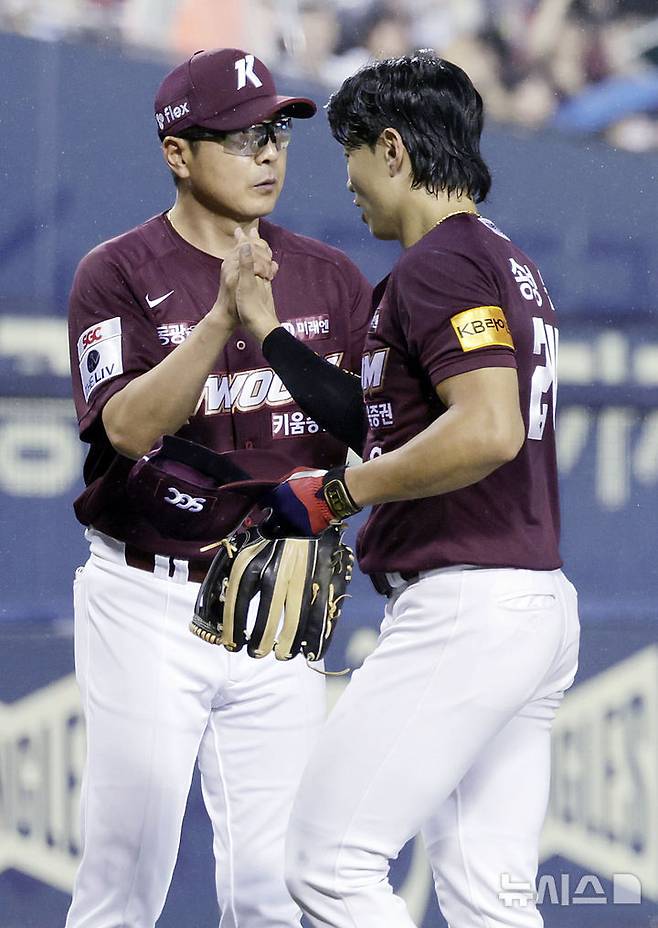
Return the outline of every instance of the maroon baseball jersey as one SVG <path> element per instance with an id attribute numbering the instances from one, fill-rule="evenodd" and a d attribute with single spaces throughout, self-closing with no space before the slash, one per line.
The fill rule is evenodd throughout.
<path id="1" fill-rule="evenodd" d="M 134 378 L 153 368 L 182 342 L 209 310 L 217 298 L 221 261 L 195 248 L 177 234 L 164 214 L 159 215 L 130 231 L 95 248 L 79 263 L 70 298 L 69 334 L 74 396 L 82 440 L 91 444 L 83 472 L 87 488 L 74 503 L 78 520 L 147 551 L 197 559 L 203 539 L 190 542 L 167 539 L 136 513 L 125 493 L 126 476 L 133 462 L 118 454 L 109 443 L 102 425 L 101 412 L 108 399 Z M 346 448 L 300 410 L 264 358 L 254 338 L 238 328 L 218 357 L 216 368 L 207 379 L 196 412 L 178 434 L 218 452 L 254 448 L 273 448 L 273 477 L 280 475 L 282 454 L 294 466 L 330 467 L 344 461 Z M 262 220 L 259 233 L 268 242 L 280 269 L 272 285 L 279 318 L 289 331 L 331 362 L 358 372 L 371 309 L 371 287 L 356 268 L 340 251 Z"/>
<path id="2" fill-rule="evenodd" d="M 382 286 L 383 295 L 373 317 L 363 354 L 362 377 L 369 427 L 364 460 L 399 447 L 435 421 L 445 411 L 434 388 L 447 378 L 484 367 L 517 367 L 521 407 L 526 427 L 526 441 L 517 457 L 474 485 L 441 496 L 375 505 L 358 538 L 358 553 L 363 571 L 415 571 L 457 564 L 544 569 L 559 568 L 559 508 L 554 428 L 558 334 L 555 310 L 536 266 L 490 220 L 462 213 L 443 222 L 406 251 Z"/>

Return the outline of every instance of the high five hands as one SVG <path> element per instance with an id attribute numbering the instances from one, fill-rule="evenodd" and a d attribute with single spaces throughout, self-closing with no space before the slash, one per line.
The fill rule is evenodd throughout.
<path id="1" fill-rule="evenodd" d="M 260 238 L 256 228 L 252 228 L 247 236 L 241 227 L 235 229 L 235 246 L 222 265 L 219 300 L 228 311 L 233 311 L 237 316 L 236 321 L 248 329 L 261 344 L 267 334 L 279 325 L 272 295 L 271 283 L 278 270 L 278 263 L 273 260 L 271 251 L 267 242 Z"/>

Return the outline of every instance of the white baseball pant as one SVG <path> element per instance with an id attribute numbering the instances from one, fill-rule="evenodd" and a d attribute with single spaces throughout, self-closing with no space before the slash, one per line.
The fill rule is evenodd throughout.
<path id="1" fill-rule="evenodd" d="M 172 579 L 163 563 L 153 574 L 126 565 L 122 544 L 91 529 L 91 556 L 74 583 L 76 669 L 86 718 L 88 754 L 82 789 L 83 851 L 66 928 L 152 928 L 161 913 L 175 865 L 185 807 L 197 754 L 205 804 L 213 825 L 217 896 L 222 911 L 220 928 L 291 928 L 300 924 L 300 913 L 284 885 L 284 840 L 291 804 L 311 747 L 325 715 L 324 679 L 307 667 L 303 657 L 280 663 L 272 655 L 260 660 L 206 644 L 188 630 L 199 585 L 186 582 L 186 566 L 180 562 Z"/>
<path id="2" fill-rule="evenodd" d="M 303 776 L 291 819 L 287 845 L 287 882 L 313 926 L 349 928 L 413 928 L 403 900 L 394 894 L 388 880 L 389 863 L 410 838 L 422 831 L 433 870 L 439 903 L 451 928 L 538 928 L 544 923 L 533 902 L 508 906 L 499 895 L 506 879 L 535 886 L 539 836 L 547 807 L 550 771 L 550 729 L 557 707 L 576 673 L 579 636 L 576 591 L 560 571 L 544 572 L 510 569 L 449 568 L 421 573 L 420 580 L 402 586 L 388 602 L 377 646 L 351 680 L 329 718 Z"/>

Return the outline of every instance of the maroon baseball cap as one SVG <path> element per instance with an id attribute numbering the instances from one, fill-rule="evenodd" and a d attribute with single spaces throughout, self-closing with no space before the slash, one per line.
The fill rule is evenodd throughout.
<path id="1" fill-rule="evenodd" d="M 252 509 L 266 490 L 277 485 L 291 470 L 288 456 L 271 449 L 240 449 L 232 452 L 216 453 L 203 446 L 176 436 L 163 435 L 153 448 L 133 465 L 128 475 L 126 490 L 134 505 L 163 536 L 179 539 L 219 539 L 231 533 Z M 224 483 L 231 489 L 222 492 Z"/>
<path id="2" fill-rule="evenodd" d="M 298 118 L 311 118 L 318 108 L 309 98 L 278 96 L 273 78 L 264 63 L 253 55 L 238 49 L 214 49 L 207 51 L 198 51 L 188 60 L 171 71 L 162 81 L 155 98 L 155 117 L 160 139 L 194 126 L 221 131 L 237 130 L 260 122 L 280 113 Z"/>

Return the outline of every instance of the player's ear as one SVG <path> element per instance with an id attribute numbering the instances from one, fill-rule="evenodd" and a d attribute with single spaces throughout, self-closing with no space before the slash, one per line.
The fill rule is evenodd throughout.
<path id="1" fill-rule="evenodd" d="M 402 138 L 396 129 L 390 127 L 383 130 L 378 140 L 383 147 L 383 151 L 389 175 L 392 177 L 399 173 L 402 167 L 406 150 Z"/>
<path id="2" fill-rule="evenodd" d="M 186 162 L 190 152 L 190 148 L 189 143 L 174 136 L 166 136 L 162 143 L 162 148 L 164 160 L 168 167 L 178 178 L 183 179 L 189 177 L 189 170 Z"/>

